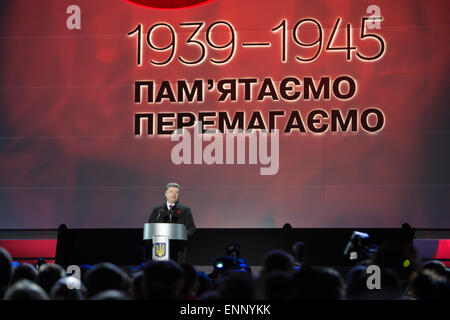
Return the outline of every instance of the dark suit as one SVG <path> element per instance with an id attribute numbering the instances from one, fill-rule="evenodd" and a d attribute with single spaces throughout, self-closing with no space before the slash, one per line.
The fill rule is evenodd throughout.
<path id="1" fill-rule="evenodd" d="M 183 224 L 186 226 L 188 237 L 190 237 L 196 232 L 196 228 L 192 214 L 191 209 L 177 201 L 174 206 L 171 210 L 168 209 L 166 203 L 153 209 L 148 221 L 150 223 L 171 223 L 169 222 Z"/>
<path id="2" fill-rule="evenodd" d="M 195 233 L 196 229 L 192 213 L 190 208 L 182 204 L 177 201 L 174 205 L 172 209 L 169 210 L 166 201 L 164 204 L 153 209 L 148 221 L 150 223 L 177 223 L 186 225 L 187 233 L 188 237 L 191 237 Z M 185 241 L 179 240 L 171 240 L 170 258 L 180 263 L 185 262 L 186 256 L 186 248 Z"/>

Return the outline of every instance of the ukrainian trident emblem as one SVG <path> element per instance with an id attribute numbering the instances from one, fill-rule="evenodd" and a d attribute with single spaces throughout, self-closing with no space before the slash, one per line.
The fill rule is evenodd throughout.
<path id="1" fill-rule="evenodd" d="M 155 246 L 155 255 L 159 258 L 161 258 L 165 256 L 166 254 L 166 243 L 156 243 Z"/>

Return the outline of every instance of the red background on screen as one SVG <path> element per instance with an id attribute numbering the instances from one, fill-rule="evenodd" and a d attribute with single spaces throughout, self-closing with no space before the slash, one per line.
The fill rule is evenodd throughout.
<path id="1" fill-rule="evenodd" d="M 181 201 L 191 207 L 198 227 L 279 227 L 288 221 L 294 227 L 398 227 L 405 221 L 416 227 L 450 227 L 449 120 L 449 46 L 448 1 L 263 1 L 217 0 L 186 9 L 166 10 L 143 8 L 121 0 L 76 1 L 81 9 L 81 30 L 68 30 L 66 25 L 68 1 L 37 0 L 2 1 L 0 37 L 0 151 L 0 224 L 2 228 L 56 228 L 61 222 L 71 227 L 140 227 L 147 219 L 152 207 L 162 204 L 165 183 L 175 181 L 181 184 Z M 133 122 L 134 112 L 262 111 L 299 109 L 304 114 L 313 109 L 364 109 L 375 106 L 383 111 L 386 121 L 384 129 L 377 133 L 280 134 L 280 167 L 277 175 L 261 176 L 257 165 L 173 165 L 169 153 L 175 144 L 168 136 L 135 137 Z M 268 76 L 276 82 L 287 76 L 320 78 L 327 75 L 333 79 L 344 73 L 357 80 L 358 91 L 351 101 L 328 100 L 256 101 L 218 102 L 214 94 L 207 92 L 204 103 L 188 103 L 134 104 L 134 80 L 164 81 L 257 77 L 260 81 Z M 144 66 L 136 67 L 135 38 L 126 36 L 140 22 L 146 31 L 153 23 L 164 22 L 173 25 L 182 42 L 193 29 L 180 28 L 179 23 L 203 21 L 206 27 L 219 19 L 233 23 L 239 41 L 271 41 L 271 48 L 239 48 L 233 61 L 220 67 L 207 62 L 196 67 L 185 66 L 176 61 L 163 68 L 148 65 L 149 51 L 144 52 Z M 269 31 L 286 18 L 290 29 L 301 18 L 314 17 L 324 28 L 325 45 L 338 16 L 342 18 L 340 36 L 345 35 L 344 26 L 351 22 L 356 43 L 367 53 L 377 49 L 375 41 L 357 41 L 362 17 L 371 4 L 379 5 L 383 19 L 380 30 L 373 30 L 386 40 L 386 53 L 376 62 L 346 61 L 344 53 L 322 53 L 313 63 L 298 64 L 293 56 L 299 53 L 290 41 L 287 64 L 280 61 L 280 34 Z M 196 54 L 181 45 L 177 54 Z"/>

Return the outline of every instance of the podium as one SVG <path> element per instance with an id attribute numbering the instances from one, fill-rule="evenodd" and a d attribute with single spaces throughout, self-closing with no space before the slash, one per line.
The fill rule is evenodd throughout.
<path id="1" fill-rule="evenodd" d="M 186 228 L 184 224 L 172 223 L 144 223 L 144 229 L 143 240 L 152 240 L 152 259 L 158 261 L 170 260 L 170 240 L 180 240 L 185 243 L 187 240 L 187 232 Z"/>

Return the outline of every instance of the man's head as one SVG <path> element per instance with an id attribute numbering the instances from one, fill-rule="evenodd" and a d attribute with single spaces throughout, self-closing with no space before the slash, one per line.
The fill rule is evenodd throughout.
<path id="1" fill-rule="evenodd" d="M 65 271 L 60 265 L 54 264 L 43 264 L 39 269 L 37 277 L 37 281 L 40 286 L 44 289 L 47 294 L 50 294 L 51 290 L 53 286 L 57 281 L 65 276 Z"/>
<path id="2" fill-rule="evenodd" d="M 0 247 L 0 299 L 10 282 L 12 278 L 13 271 L 12 264 L 12 258 L 8 251 L 2 247 Z"/>
<path id="3" fill-rule="evenodd" d="M 171 182 L 173 183 L 168 183 L 165 188 L 165 196 L 167 200 L 170 204 L 173 204 L 178 201 L 179 196 L 179 192 L 180 188 L 179 184 L 175 183 Z"/>
<path id="4" fill-rule="evenodd" d="M 143 282 L 145 295 L 147 299 L 156 300 L 154 299 L 163 300 L 170 300 L 178 298 L 183 284 L 183 269 L 175 262 L 171 260 L 167 261 L 158 261 L 150 260 L 143 268 L 144 275 Z"/>
<path id="5" fill-rule="evenodd" d="M 11 281 L 12 285 L 20 280 L 25 279 L 35 282 L 37 282 L 38 276 L 38 271 L 35 266 L 32 265 L 28 263 L 21 263 L 13 269 L 13 276 Z"/>
<path id="6" fill-rule="evenodd" d="M 127 292 L 129 288 L 130 283 L 128 278 L 125 272 L 121 268 L 114 264 L 107 262 L 97 263 L 92 269 L 89 269 L 85 275 L 85 282 L 87 290 L 87 297 L 90 299 L 95 295 L 103 291 L 110 290 L 117 290 Z"/>
<path id="7" fill-rule="evenodd" d="M 267 253 L 264 257 L 264 262 L 263 271 L 265 275 L 271 272 L 276 270 L 280 270 L 290 272 L 293 270 L 294 262 L 294 257 L 288 253 L 282 250 L 273 250 Z"/>
<path id="8" fill-rule="evenodd" d="M 22 279 L 10 287 L 5 293 L 4 300 L 49 300 L 47 293 L 37 284 L 33 282 L 26 279 Z"/>

